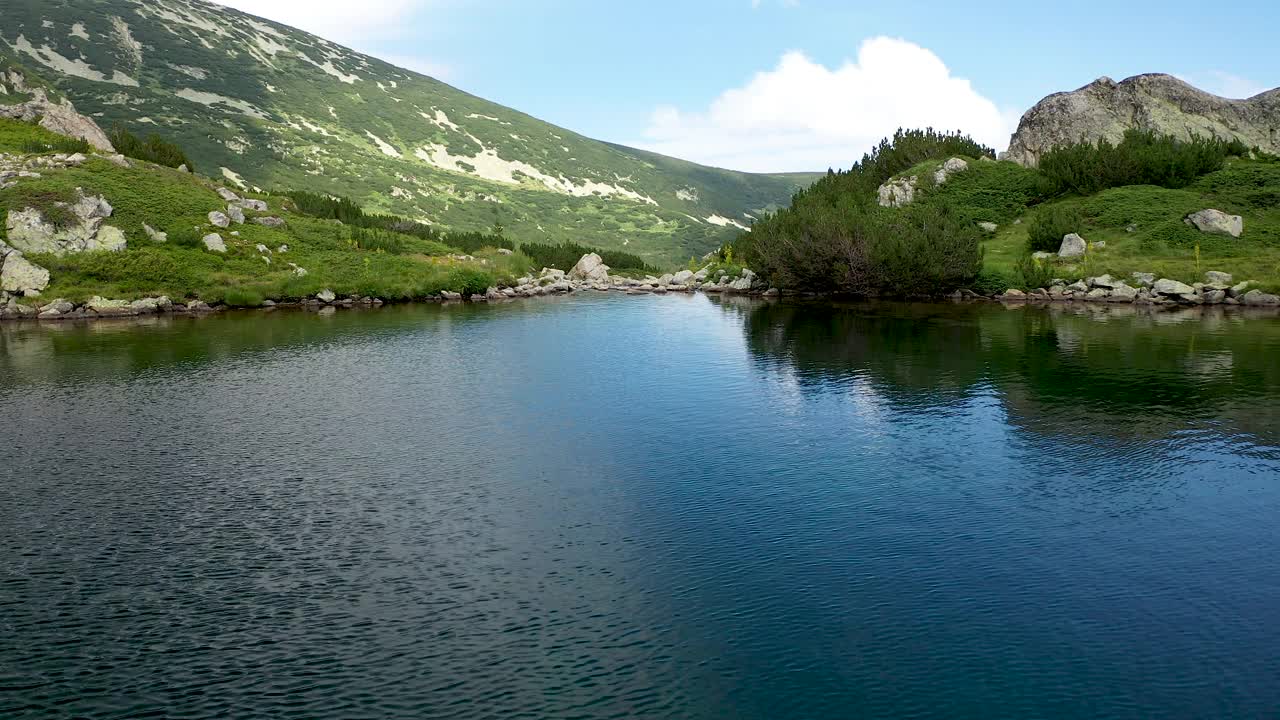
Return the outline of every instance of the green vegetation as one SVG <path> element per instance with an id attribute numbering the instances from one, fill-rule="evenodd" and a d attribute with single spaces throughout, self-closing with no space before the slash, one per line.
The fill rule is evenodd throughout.
<path id="1" fill-rule="evenodd" d="M 118 124 L 109 132 L 109 139 L 116 151 L 126 156 L 168 167 L 177 168 L 184 165 L 191 171 L 195 170 L 194 165 L 181 148 L 154 133 L 142 140 Z"/>
<path id="2" fill-rule="evenodd" d="M 1051 279 L 1110 274 L 1124 278 L 1138 270 L 1191 283 L 1202 279 L 1204 270 L 1219 270 L 1260 283 L 1264 289 L 1280 287 L 1280 161 L 1248 150 L 1238 143 L 1198 139 L 1187 142 L 1130 131 L 1120 143 L 1076 144 L 1045 154 L 1038 169 L 974 159 L 989 153 L 966 138 L 924 131 L 900 132 L 846 173 L 834 173 L 796 196 L 791 208 L 762 219 L 732 245 L 750 265 L 779 287 L 870 295 L 940 294 L 962 286 L 988 294 L 1010 287 L 1045 287 Z M 1183 221 L 1190 214 L 1210 207 L 1245 218 L 1242 238 L 1202 233 Z M 916 201 L 902 208 L 879 208 L 876 191 L 886 180 L 917 175 Z M 1067 233 L 1079 233 L 1089 244 L 1089 252 L 1079 260 L 1032 260 L 1031 252 L 1056 252 Z M 970 160 L 968 170 L 952 173 L 944 184 L 934 186 L 932 174 L 950 156 Z M 999 226 L 992 235 L 976 231 L 977 222 Z"/>
<path id="3" fill-rule="evenodd" d="M 547 267 L 568 270 L 572 268 L 583 255 L 594 252 L 600 255 L 603 262 L 611 268 L 623 271 L 630 270 L 645 273 L 659 272 L 656 268 L 648 265 L 639 256 L 615 250 L 606 250 L 568 242 L 557 245 L 532 243 L 522 243 L 519 249 L 540 267 Z"/>
<path id="4" fill-rule="evenodd" d="M 1003 192 L 983 193 L 972 187 L 956 195 L 965 201 L 954 205 L 930 199 L 899 209 L 879 208 L 876 198 L 877 187 L 896 175 L 914 169 L 916 174 L 930 175 L 920 163 L 954 156 L 989 157 L 994 153 L 966 136 L 929 130 L 898 131 L 892 139 L 883 141 L 850 170 L 831 173 L 811 187 L 795 195 L 791 207 L 763 218 L 733 244 L 735 253 L 776 285 L 795 289 L 862 294 L 920 294 L 945 291 L 971 280 L 981 267 L 980 234 L 971 219 L 977 215 L 1006 214 L 1009 202 Z M 1015 185 L 1000 173 L 1000 186 Z"/>

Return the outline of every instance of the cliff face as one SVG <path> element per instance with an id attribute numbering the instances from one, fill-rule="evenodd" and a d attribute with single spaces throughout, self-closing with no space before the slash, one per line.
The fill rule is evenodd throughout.
<path id="1" fill-rule="evenodd" d="M 1146 73 L 1117 82 L 1105 77 L 1077 90 L 1050 95 L 1031 108 L 1022 118 L 1004 157 L 1028 166 L 1036 166 L 1042 153 L 1056 147 L 1081 140 L 1095 142 L 1104 138 L 1117 143 L 1128 129 L 1141 129 L 1182 138 L 1193 136 L 1235 138 L 1273 154 L 1280 154 L 1280 88 L 1243 100 L 1226 99 L 1200 90 L 1170 75 Z"/>

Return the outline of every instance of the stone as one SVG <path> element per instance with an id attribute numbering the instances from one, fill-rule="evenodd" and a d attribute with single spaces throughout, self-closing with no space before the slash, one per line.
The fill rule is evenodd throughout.
<path id="1" fill-rule="evenodd" d="M 600 256 L 595 253 L 589 253 L 582 256 L 572 270 L 568 274 L 571 279 L 605 283 L 609 281 L 608 273 L 609 267 L 604 264 Z"/>
<path id="2" fill-rule="evenodd" d="M 1233 286 L 1227 291 L 1228 296 L 1232 298 L 1238 298 L 1246 292 L 1250 283 L 1249 281 L 1245 281 Z"/>
<path id="3" fill-rule="evenodd" d="M 1280 305 L 1280 296 L 1263 293 L 1259 290 L 1255 289 L 1247 292 L 1239 298 L 1242 304 L 1249 306 L 1269 306 Z"/>
<path id="4" fill-rule="evenodd" d="M 497 251 L 498 254 L 504 256 L 509 256 L 513 254 L 512 250 L 505 248 L 498 248 Z"/>
<path id="5" fill-rule="evenodd" d="M 1122 282 L 1120 282 L 1111 288 L 1109 300 L 1113 302 L 1131 302 L 1135 300 L 1138 294 L 1138 289 L 1132 287 Z"/>
<path id="6" fill-rule="evenodd" d="M 212 309 L 208 304 L 200 300 L 194 300 L 187 303 L 186 306 L 187 311 L 198 313 L 210 312 Z"/>
<path id="7" fill-rule="evenodd" d="M 336 298 L 335 294 L 331 289 L 325 288 L 316 294 L 316 298 L 322 302 L 329 303 L 333 302 Z"/>
<path id="8" fill-rule="evenodd" d="M 1025 293 L 1019 289 L 1011 288 L 1005 291 L 1001 297 L 1004 299 L 1013 300 L 1021 300 L 1025 299 Z"/>
<path id="9" fill-rule="evenodd" d="M 0 290 L 12 293 L 20 293 L 26 295 L 44 290 L 48 285 L 50 277 L 48 270 L 32 263 L 25 258 L 21 252 L 11 250 L 3 257 L 3 264 L 0 268 Z"/>
<path id="10" fill-rule="evenodd" d="M 1075 233 L 1071 233 L 1064 236 L 1057 255 L 1062 258 L 1069 258 L 1080 257 L 1086 254 L 1087 247 L 1087 243 L 1081 236 Z"/>
<path id="11" fill-rule="evenodd" d="M 1087 284 L 1094 288 L 1102 288 L 1111 289 L 1124 284 L 1122 281 L 1117 280 L 1108 274 L 1094 278 L 1090 278 Z"/>
<path id="12" fill-rule="evenodd" d="M 281 253 L 286 253 L 289 251 L 289 247 L 287 244 L 283 244 L 278 247 L 276 252 Z"/>
<path id="13" fill-rule="evenodd" d="M 1091 290 L 1086 294 L 1085 299 L 1091 301 L 1106 300 L 1110 295 L 1110 289 L 1100 287 Z"/>
<path id="14" fill-rule="evenodd" d="M 1222 304 L 1227 298 L 1225 290 L 1214 289 L 1204 293 L 1203 297 L 1205 304 Z"/>
<path id="15" fill-rule="evenodd" d="M 177 171 L 181 173 L 190 173 L 189 167 L 185 163 L 178 166 Z"/>
<path id="16" fill-rule="evenodd" d="M 1154 283 L 1152 289 L 1155 294 L 1170 296 L 1192 295 L 1196 294 L 1194 288 L 1178 281 L 1162 278 Z"/>
<path id="17" fill-rule="evenodd" d="M 139 314 L 152 314 L 170 309 L 172 305 L 171 300 L 166 296 L 144 298 L 134 301 L 130 306 L 133 311 Z"/>
<path id="18" fill-rule="evenodd" d="M 1098 250 L 1106 249 L 1107 245 L 1106 241 L 1098 241 L 1091 243 L 1090 248 Z"/>
<path id="19" fill-rule="evenodd" d="M 60 298 L 44 305 L 39 308 L 41 313 L 52 312 L 62 315 L 72 312 L 74 309 L 74 304 L 64 299 Z"/>
<path id="20" fill-rule="evenodd" d="M 1205 284 L 1213 286 L 1231 286 L 1233 281 L 1233 276 L 1228 273 L 1213 270 L 1205 272 Z"/>
<path id="21" fill-rule="evenodd" d="M 894 179 L 882 184 L 878 189 L 878 202 L 880 206 L 896 208 L 910 204 L 914 199 L 918 179 L 915 175 L 910 177 Z"/>
<path id="22" fill-rule="evenodd" d="M 993 233 L 997 231 L 999 226 L 996 223 L 985 221 L 978 223 L 978 227 L 988 233 Z"/>
<path id="23" fill-rule="evenodd" d="M 167 233 L 159 231 L 144 222 L 143 227 L 144 231 L 150 240 L 157 243 L 163 243 L 167 242 Z"/>
<path id="24" fill-rule="evenodd" d="M 226 211 L 226 215 L 233 223 L 240 224 L 244 224 L 246 219 L 243 209 L 238 206 L 233 204 L 229 204 Z"/>
<path id="25" fill-rule="evenodd" d="M 968 169 L 968 163 L 961 158 L 953 157 L 946 160 L 939 169 L 934 172 L 934 178 L 935 184 L 940 185 L 945 183 L 951 175 Z"/>
<path id="26" fill-rule="evenodd" d="M 203 237 L 202 240 L 207 250 L 220 253 L 226 253 L 227 249 L 224 241 L 222 237 L 216 233 L 212 233 Z"/>
<path id="27" fill-rule="evenodd" d="M 98 250 L 116 252 L 124 250 L 127 246 L 127 241 L 123 231 L 113 226 L 102 225 L 95 236 L 86 243 L 85 251 L 91 251 Z"/>
<path id="28" fill-rule="evenodd" d="M 223 187 L 218 187 L 216 190 L 217 194 L 226 202 L 237 202 L 241 200 L 240 196 L 230 189 Z"/>
<path id="29" fill-rule="evenodd" d="M 256 217 L 252 219 L 252 222 L 267 227 L 280 227 L 284 225 L 285 221 L 279 217 L 271 216 L 264 217 Z"/>
<path id="30" fill-rule="evenodd" d="M 299 266 L 294 263 L 288 263 L 292 270 L 292 274 L 297 277 L 304 277 L 308 274 L 307 270 Z"/>
<path id="31" fill-rule="evenodd" d="M 1154 285 L 1155 279 L 1154 273 L 1134 272 L 1130 275 L 1139 287 L 1150 288 Z"/>
<path id="32" fill-rule="evenodd" d="M 1241 216 L 1227 214 L 1219 210 L 1213 209 L 1206 209 L 1191 214 L 1184 219 L 1186 223 L 1205 233 L 1222 234 L 1229 235 L 1234 238 L 1239 238 L 1243 231 L 1243 220 Z"/>
<path id="33" fill-rule="evenodd" d="M 445 290 L 441 292 L 442 298 L 447 301 L 460 301 L 462 297 L 461 293 L 453 292 Z"/>
<path id="34" fill-rule="evenodd" d="M 70 222 L 57 226 L 47 221 L 41 211 L 31 207 L 10 211 L 5 225 L 9 244 L 21 251 L 31 253 L 48 253 L 60 256 L 92 249 L 102 249 L 104 243 L 97 242 L 97 236 L 103 221 L 114 213 L 111 206 L 102 196 L 87 196 L 77 188 L 78 198 L 72 203 L 61 202 L 56 205 L 69 211 L 72 218 Z M 112 235 L 107 238 L 106 246 L 116 246 L 118 239 Z"/>
<path id="35" fill-rule="evenodd" d="M 1074 293 L 1087 293 L 1090 288 L 1084 281 L 1077 281 L 1065 287 L 1066 291 Z"/>
<path id="36" fill-rule="evenodd" d="M 672 277 L 672 282 L 676 284 L 686 284 L 693 281 L 695 273 L 693 271 L 687 270 L 682 270 L 676 273 Z"/>
<path id="37" fill-rule="evenodd" d="M 225 214 L 219 211 L 211 211 L 207 216 L 210 224 L 219 228 L 227 228 L 230 224 L 230 218 Z"/>
<path id="38" fill-rule="evenodd" d="M 246 198 L 234 201 L 237 205 L 243 209 L 259 212 L 268 212 L 268 204 L 264 201 Z"/>
<path id="39" fill-rule="evenodd" d="M 85 303 L 86 308 L 93 311 L 100 316 L 124 316 L 137 314 L 132 308 L 132 303 L 127 300 L 111 300 L 99 296 L 95 296 Z"/>
<path id="40" fill-rule="evenodd" d="M 1118 82 L 1105 77 L 1071 92 L 1058 92 L 1046 97 L 1024 114 L 1003 158 L 1031 167 L 1036 166 L 1043 154 L 1055 148 L 1084 141 L 1095 144 L 1103 138 L 1115 144 L 1121 141 L 1126 130 L 1135 129 L 1187 140 L 1197 136 L 1240 140 L 1248 147 L 1257 147 L 1273 155 L 1280 154 L 1280 136 L 1275 131 L 1276 97 L 1274 93 L 1262 93 L 1246 100 L 1227 99 L 1202 91 L 1171 75 L 1163 74 L 1143 74 Z"/>

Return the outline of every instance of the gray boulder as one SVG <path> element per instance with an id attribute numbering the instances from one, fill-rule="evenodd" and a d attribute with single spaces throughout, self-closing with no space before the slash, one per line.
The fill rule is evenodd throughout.
<path id="1" fill-rule="evenodd" d="M 213 211 L 208 214 L 208 220 L 211 225 L 220 228 L 227 228 L 230 224 L 230 218 L 225 214 L 219 211 Z"/>
<path id="2" fill-rule="evenodd" d="M 48 285 L 50 277 L 48 270 L 34 264 L 27 260 L 20 251 L 8 250 L 0 262 L 0 290 L 11 293 L 20 293 L 24 295 L 36 294 L 44 290 Z"/>
<path id="3" fill-rule="evenodd" d="M 883 207 L 900 207 L 910 204 L 914 199 L 918 177 L 913 176 L 904 178 L 893 179 L 881 185 L 878 189 L 878 204 Z"/>
<path id="4" fill-rule="evenodd" d="M 205 246 L 209 251 L 221 253 L 227 253 L 227 248 L 223 239 L 218 233 L 212 233 L 203 237 L 202 240 Z"/>
<path id="5" fill-rule="evenodd" d="M 216 190 L 217 194 L 225 201 L 229 203 L 241 201 L 241 198 L 233 191 L 224 187 L 218 187 Z"/>
<path id="6" fill-rule="evenodd" d="M 244 224 L 246 219 L 243 209 L 237 205 L 229 204 L 227 207 L 226 215 L 231 221 L 237 224 Z"/>
<path id="7" fill-rule="evenodd" d="M 1227 214 L 1219 210 L 1213 209 L 1205 209 L 1192 214 L 1185 218 L 1186 223 L 1205 233 L 1222 234 L 1229 235 L 1234 238 L 1239 238 L 1243 230 L 1243 220 L 1241 216 Z"/>
<path id="8" fill-rule="evenodd" d="M 600 256 L 595 253 L 589 253 L 582 256 L 568 274 L 569 279 L 597 283 L 609 283 L 608 273 L 609 267 L 604 264 Z"/>
<path id="9" fill-rule="evenodd" d="M 987 221 L 983 221 L 978 223 L 978 227 L 988 233 L 993 233 L 997 231 L 999 226 L 995 223 Z"/>
<path id="10" fill-rule="evenodd" d="M 1064 236 L 1057 255 L 1062 258 L 1073 258 L 1085 255 L 1087 248 L 1087 243 L 1081 236 L 1075 233 L 1071 233 Z"/>
<path id="11" fill-rule="evenodd" d="M 1233 277 L 1231 274 L 1217 271 L 1207 271 L 1205 274 L 1205 284 L 1212 286 L 1226 286 L 1228 287 L 1232 285 Z"/>
<path id="12" fill-rule="evenodd" d="M 260 212 L 268 212 L 268 206 L 266 202 L 260 200 L 244 198 L 235 202 L 243 209 Z"/>
<path id="13" fill-rule="evenodd" d="M 157 243 L 163 243 L 167 242 L 167 233 L 159 231 L 144 222 L 143 227 L 144 231 L 150 240 Z"/>
<path id="14" fill-rule="evenodd" d="M 1175 296 L 1194 295 L 1196 291 L 1192 287 L 1180 282 L 1170 279 L 1162 278 L 1153 284 L 1152 291 L 1156 294 L 1170 296 Z"/>
<path id="15" fill-rule="evenodd" d="M 1144 288 L 1151 288 L 1154 284 L 1156 278 L 1153 273 L 1133 272 L 1132 277 L 1138 286 Z"/>
<path id="16" fill-rule="evenodd" d="M 1271 306 L 1280 305 L 1280 296 L 1263 293 L 1258 289 L 1247 291 L 1240 299 L 1242 304 L 1250 306 Z"/>
<path id="17" fill-rule="evenodd" d="M 316 298 L 325 303 L 331 303 L 336 299 L 336 295 L 331 289 L 325 288 L 316 294 Z"/>
<path id="18" fill-rule="evenodd" d="M 264 217 L 256 217 L 251 221 L 257 224 L 268 227 L 280 227 L 284 225 L 285 221 L 279 217 L 271 216 Z"/>

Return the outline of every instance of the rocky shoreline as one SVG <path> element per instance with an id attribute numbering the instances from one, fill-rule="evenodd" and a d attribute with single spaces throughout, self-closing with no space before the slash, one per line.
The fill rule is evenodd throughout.
<path id="1" fill-rule="evenodd" d="M 464 294 L 448 291 L 415 302 L 496 302 L 590 291 L 638 295 L 697 292 L 770 298 L 785 297 L 821 297 L 816 294 L 785 291 L 767 286 L 748 268 L 733 276 L 723 270 L 704 269 L 637 278 L 608 275 L 609 269 L 596 254 L 584 255 L 570 272 L 545 267 L 537 274 L 519 278 L 514 285 L 489 287 L 484 293 Z M 1037 303 L 1125 304 L 1177 308 L 1203 306 L 1280 307 L 1280 297 L 1249 288 L 1250 282 L 1233 284 L 1229 274 L 1211 271 L 1206 274 L 1206 282 L 1189 285 L 1143 273 L 1133 273 L 1136 287 L 1107 275 L 1071 282 L 1056 280 L 1048 287 L 1025 292 L 1014 289 L 990 297 L 962 289 L 945 298 L 955 301 L 999 301 L 1006 304 Z M 179 303 L 163 296 L 129 300 L 112 300 L 96 296 L 79 305 L 59 298 L 38 307 L 19 304 L 13 297 L 0 307 L 0 320 L 66 321 L 162 315 L 205 315 L 234 308 L 224 305 L 211 305 L 198 299 Z M 266 300 L 260 308 L 298 308 L 324 312 L 353 308 L 375 308 L 394 303 L 380 298 L 355 296 L 340 297 L 326 288 L 310 298 Z"/>

